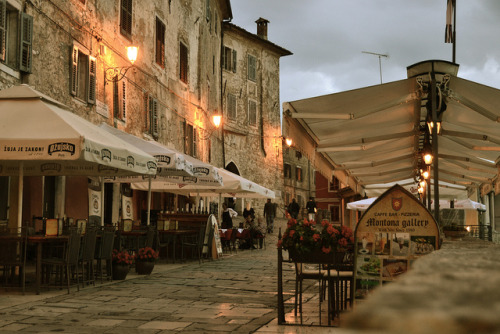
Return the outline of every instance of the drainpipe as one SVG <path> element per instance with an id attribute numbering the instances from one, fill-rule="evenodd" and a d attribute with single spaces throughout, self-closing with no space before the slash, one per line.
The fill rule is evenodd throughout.
<path id="1" fill-rule="evenodd" d="M 227 20 L 227 21 L 223 20 L 221 26 L 221 43 L 219 59 L 220 69 L 220 105 L 221 115 L 223 115 L 224 98 L 224 94 L 223 71 L 223 65 L 221 61 L 223 52 L 224 52 L 224 22 L 231 22 L 231 19 Z M 222 119 L 221 124 L 221 135 L 222 155 L 222 159 L 223 167 L 224 169 L 226 165 L 225 152 L 225 147 L 224 124 L 224 119 Z"/>

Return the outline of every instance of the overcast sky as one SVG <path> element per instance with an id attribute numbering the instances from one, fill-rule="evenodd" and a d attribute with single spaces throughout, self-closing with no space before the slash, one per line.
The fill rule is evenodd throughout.
<path id="1" fill-rule="evenodd" d="M 390 55 L 381 58 L 383 83 L 406 79 L 406 67 L 421 61 L 436 59 L 452 61 L 452 44 L 444 44 L 446 17 L 446 0 L 231 0 L 233 16 L 232 23 L 256 34 L 256 21 L 260 16 L 270 21 L 268 28 L 268 40 L 294 53 L 280 59 L 280 77 L 281 103 L 380 84 L 379 56 L 362 53 L 364 51 Z M 457 42 L 456 61 L 459 65 L 459 77 L 500 89 L 500 0 L 457 0 Z"/>

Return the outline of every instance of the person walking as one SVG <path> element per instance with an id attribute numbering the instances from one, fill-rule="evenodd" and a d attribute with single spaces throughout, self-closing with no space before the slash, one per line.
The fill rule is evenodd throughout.
<path id="1" fill-rule="evenodd" d="M 308 220 L 315 220 L 315 216 L 317 209 L 316 202 L 315 202 L 313 197 L 310 197 L 308 203 L 306 204 L 306 208 L 308 212 Z"/>
<path id="2" fill-rule="evenodd" d="M 295 198 L 293 198 L 291 203 L 289 204 L 287 209 L 288 211 L 288 212 L 293 219 L 297 219 L 300 211 L 300 207 L 298 203 L 296 202 Z"/>
<path id="3" fill-rule="evenodd" d="M 270 201 L 272 199 L 268 199 L 264 207 L 264 212 L 263 214 L 266 220 L 267 229 L 267 233 L 273 233 L 274 220 L 276 215 L 276 205 Z"/>

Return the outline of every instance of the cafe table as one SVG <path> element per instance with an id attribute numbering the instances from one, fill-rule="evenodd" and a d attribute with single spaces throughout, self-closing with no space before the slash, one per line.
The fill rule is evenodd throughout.
<path id="1" fill-rule="evenodd" d="M 28 244 L 37 244 L 36 253 L 36 275 L 35 288 L 36 294 L 40 294 L 41 286 L 41 268 L 43 248 L 43 244 L 56 243 L 63 243 L 68 241 L 68 236 L 56 236 L 34 235 L 29 235 L 27 239 Z M 0 243 L 2 239 L 3 240 L 14 240 L 12 239 L 20 240 L 22 237 L 16 234 L 17 235 L 0 235 Z"/>
<path id="2" fill-rule="evenodd" d="M 176 251 L 176 242 L 179 237 L 181 240 L 181 245 L 182 243 L 182 239 L 184 236 L 195 235 L 199 233 L 199 230 L 190 229 L 172 230 L 174 229 L 170 230 L 158 230 L 159 234 L 162 235 L 167 235 L 172 237 L 173 239 L 173 250 L 172 254 L 174 264 L 175 263 L 176 255 L 175 257 Z"/>

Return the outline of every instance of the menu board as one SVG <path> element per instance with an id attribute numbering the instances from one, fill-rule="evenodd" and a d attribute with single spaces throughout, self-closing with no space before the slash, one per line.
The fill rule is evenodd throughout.
<path id="1" fill-rule="evenodd" d="M 356 298 L 363 298 L 374 288 L 392 281 L 409 270 L 414 260 L 439 248 L 439 229 L 432 215 L 418 199 L 399 185 L 395 185 L 379 197 L 366 211 L 358 223 L 355 232 L 355 292 Z"/>

